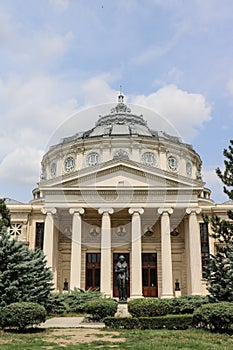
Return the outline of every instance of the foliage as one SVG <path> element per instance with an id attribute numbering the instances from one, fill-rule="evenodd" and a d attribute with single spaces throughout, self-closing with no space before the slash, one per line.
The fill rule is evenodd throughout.
<path id="1" fill-rule="evenodd" d="M 53 315 L 63 315 L 67 313 L 68 311 L 68 306 L 65 299 L 65 294 L 61 293 L 50 293 L 46 306 L 46 310 L 48 314 Z"/>
<path id="2" fill-rule="evenodd" d="M 134 317 L 149 317 L 162 316 L 167 314 L 171 312 L 171 307 L 169 301 L 164 299 L 145 298 L 141 298 L 139 299 L 135 299 L 128 302 L 128 310 L 130 314 Z"/>
<path id="3" fill-rule="evenodd" d="M 85 303 L 92 300 L 102 299 L 102 294 L 98 291 L 94 291 L 90 289 L 85 291 L 84 290 L 75 288 L 74 290 L 69 293 L 65 295 L 65 300 L 68 306 L 68 312 L 83 312 Z"/>
<path id="4" fill-rule="evenodd" d="M 197 309 L 195 311 L 193 315 L 193 324 L 198 328 L 202 328 L 210 330 L 219 331 L 225 330 L 229 329 L 231 325 L 233 322 L 233 304 L 229 302 L 219 302 L 221 303 L 216 303 L 204 305 Z"/>
<path id="5" fill-rule="evenodd" d="M 5 228 L 10 227 L 11 224 L 10 219 L 10 214 L 9 210 L 6 205 L 5 203 L 5 199 L 1 198 L 0 199 L 0 232 Z"/>
<path id="6" fill-rule="evenodd" d="M 13 303 L 2 308 L 0 313 L 1 319 L 1 324 L 2 328 L 9 327 L 15 327 L 21 330 L 25 329 L 28 326 L 32 326 L 40 324 L 41 322 L 45 322 L 46 316 L 46 311 L 44 307 L 36 303 L 27 302 L 17 303 Z"/>
<path id="7" fill-rule="evenodd" d="M 233 185 L 233 140 L 230 140 L 230 141 L 229 149 L 224 149 L 223 154 L 226 159 L 224 160 L 224 164 L 225 168 L 223 172 L 218 168 L 217 167 L 216 172 L 217 174 L 224 184 L 225 185 L 223 189 L 230 199 L 233 200 L 233 190 L 226 188 L 228 187 L 232 187 Z"/>
<path id="8" fill-rule="evenodd" d="M 46 266 L 46 262 L 44 254 L 41 250 L 31 250 L 21 242 L 19 242 L 11 238 L 4 228 L 3 228 L 0 235 L 0 306 L 4 306 L 16 302 L 36 302 L 45 306 L 50 293 L 52 289 L 52 271 Z"/>
<path id="9" fill-rule="evenodd" d="M 58 315 L 62 315 L 70 313 L 80 313 L 84 312 L 84 308 L 85 304 L 89 301 L 98 299 L 102 299 L 101 293 L 96 291 L 91 290 L 83 291 L 85 290 L 75 288 L 74 290 L 68 293 L 51 293 L 46 307 L 48 314 Z"/>
<path id="10" fill-rule="evenodd" d="M 128 329 L 171 329 L 175 330 L 182 329 L 186 329 L 192 326 L 192 315 L 165 315 L 167 316 L 151 317 L 141 317 L 137 318 L 133 317 L 106 317 L 103 321 L 107 327 L 119 329 L 119 328 Z"/>
<path id="11" fill-rule="evenodd" d="M 215 254 L 210 254 L 207 264 L 204 276 L 207 281 L 207 288 L 210 293 L 210 296 L 213 302 L 222 301 L 233 301 L 233 222 L 232 224 L 233 216 L 233 212 L 229 211 L 227 214 L 229 218 L 226 220 L 216 216 L 211 217 L 203 216 L 204 221 L 211 223 L 213 234 L 211 235 L 216 241 L 216 250 Z M 224 184 L 224 192 L 228 195 L 230 199 L 233 199 L 233 190 L 229 187 L 233 187 L 233 139 L 230 142 L 229 150 L 225 149 L 223 153 L 226 158 L 224 161 L 225 169 L 223 172 L 217 167 L 216 172 Z"/>
<path id="12" fill-rule="evenodd" d="M 204 219 L 206 221 L 210 221 L 211 223 L 213 234 L 209 235 L 216 240 L 216 254 L 211 254 L 207 260 L 206 270 L 204 276 L 207 281 L 207 288 L 210 294 L 210 300 L 214 302 L 221 301 L 233 301 L 233 224 L 227 220 L 221 218 L 216 216 L 209 218 L 205 216 Z M 229 219 L 233 220 L 233 212 L 228 212 Z"/>
<path id="13" fill-rule="evenodd" d="M 173 314 L 192 314 L 196 308 L 200 307 L 201 305 L 209 303 L 209 299 L 208 297 L 187 295 L 188 296 L 182 296 L 178 298 L 173 298 L 168 300 L 169 303 L 171 308 L 170 313 Z"/>
<path id="14" fill-rule="evenodd" d="M 86 303 L 84 309 L 88 314 L 91 314 L 93 320 L 95 321 L 99 321 L 108 316 L 114 316 L 117 310 L 118 305 L 116 301 L 112 299 L 105 299 L 101 298 L 103 299 L 92 300 Z"/>

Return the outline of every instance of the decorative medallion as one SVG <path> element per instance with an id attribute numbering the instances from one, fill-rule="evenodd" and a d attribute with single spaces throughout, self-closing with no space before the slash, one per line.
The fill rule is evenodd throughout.
<path id="1" fill-rule="evenodd" d="M 50 170 L 51 175 L 53 178 L 56 174 L 57 166 L 56 162 L 53 162 L 51 165 Z"/>
<path id="2" fill-rule="evenodd" d="M 66 172 L 70 172 L 74 169 L 75 165 L 75 161 L 74 157 L 70 156 L 66 158 L 64 162 L 64 167 Z"/>
<path id="3" fill-rule="evenodd" d="M 144 229 L 144 236 L 149 237 L 151 237 L 153 235 L 154 231 L 153 227 L 151 226 L 146 226 Z"/>
<path id="4" fill-rule="evenodd" d="M 95 227 L 91 229 L 89 233 L 91 235 L 89 236 L 95 237 L 100 235 L 100 233 L 99 228 Z"/>
<path id="5" fill-rule="evenodd" d="M 192 175 L 192 164 L 190 162 L 186 162 L 186 174 L 190 176 Z"/>
<path id="6" fill-rule="evenodd" d="M 178 228 L 175 228 L 175 229 L 171 231 L 170 235 L 174 237 L 178 236 L 179 234 Z"/>
<path id="7" fill-rule="evenodd" d="M 169 170 L 170 169 L 174 171 L 176 171 L 178 168 L 178 162 L 177 158 L 173 156 L 169 156 L 167 161 L 168 163 Z"/>
<path id="8" fill-rule="evenodd" d="M 127 233 L 124 227 L 122 226 L 120 226 L 117 230 L 117 235 L 120 237 L 124 237 Z"/>
<path id="9" fill-rule="evenodd" d="M 129 159 L 128 153 L 125 151 L 121 149 L 120 149 L 116 151 L 113 157 L 114 158 L 122 158 Z"/>
<path id="10" fill-rule="evenodd" d="M 96 152 L 90 152 L 92 153 L 88 154 L 86 161 L 88 166 L 94 166 L 98 164 L 100 159 L 100 157 L 98 153 Z"/>
<path id="11" fill-rule="evenodd" d="M 13 224 L 12 224 L 9 230 L 10 235 L 15 237 L 19 236 L 22 232 L 22 224 L 19 224 L 15 223 Z"/>
<path id="12" fill-rule="evenodd" d="M 156 156 L 151 152 L 145 152 L 142 156 L 142 161 L 145 165 L 150 166 L 155 166 L 156 164 Z"/>

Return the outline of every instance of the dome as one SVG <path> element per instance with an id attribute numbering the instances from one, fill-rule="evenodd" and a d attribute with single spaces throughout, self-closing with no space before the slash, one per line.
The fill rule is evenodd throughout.
<path id="1" fill-rule="evenodd" d="M 68 143 L 80 139 L 108 136 L 137 136 L 153 138 L 158 139 L 163 139 L 170 140 L 177 143 L 183 143 L 181 138 L 169 135 L 166 132 L 153 130 L 148 127 L 146 121 L 143 117 L 143 115 L 137 115 L 132 113 L 130 108 L 124 103 L 124 97 L 121 93 L 118 97 L 118 103 L 114 109 L 113 107 L 109 114 L 103 116 L 99 116 L 99 118 L 94 128 L 90 130 L 83 132 L 79 132 L 72 136 L 61 139 L 61 143 Z M 187 147 L 192 148 L 192 145 L 186 145 Z"/>
<path id="2" fill-rule="evenodd" d="M 87 171 L 91 167 L 97 167 L 104 164 L 120 163 L 120 161 L 131 162 L 131 165 L 144 166 L 151 171 L 167 171 L 174 176 L 180 175 L 189 179 L 201 181 L 201 159 L 192 146 L 183 142 L 181 138 L 169 135 L 166 132 L 150 129 L 142 115 L 138 115 L 132 112 L 130 108 L 124 103 L 124 97 L 121 93 L 118 97 L 118 103 L 108 114 L 99 116 L 94 128 L 83 132 L 79 132 L 69 137 L 63 138 L 59 144 L 52 146 L 42 159 L 42 169 L 41 180 L 45 181 L 49 180 L 53 181 L 62 176 L 71 176 L 74 172 Z"/>

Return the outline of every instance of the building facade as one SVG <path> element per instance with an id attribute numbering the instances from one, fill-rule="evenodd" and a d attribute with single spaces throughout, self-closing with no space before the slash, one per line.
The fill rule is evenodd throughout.
<path id="1" fill-rule="evenodd" d="M 210 227 L 202 221 L 202 213 L 226 216 L 226 212 L 232 207 L 232 203 L 216 204 L 210 199 L 210 190 L 205 188 L 201 175 L 201 158 L 190 145 L 183 143 L 181 139 L 149 128 L 143 116 L 134 114 L 123 101 L 123 95 L 119 94 L 117 106 L 108 114 L 99 117 L 94 128 L 63 139 L 60 143 L 51 147 L 42 159 L 42 172 L 38 187 L 33 192 L 33 200 L 28 204 L 23 204 L 10 200 L 6 203 L 11 212 L 12 226 L 9 234 L 26 243 L 31 249 L 42 248 L 54 273 L 54 286 L 57 291 L 67 290 L 97 288 L 106 296 L 117 297 L 118 293 L 114 269 L 120 255 L 124 255 L 128 264 L 129 270 L 128 297 L 132 298 L 143 297 L 154 297 L 169 298 L 174 296 L 178 290 L 183 295 L 206 295 L 205 281 L 202 277 L 205 266 L 205 260 L 209 253 L 214 251 L 214 241 L 209 238 Z"/>

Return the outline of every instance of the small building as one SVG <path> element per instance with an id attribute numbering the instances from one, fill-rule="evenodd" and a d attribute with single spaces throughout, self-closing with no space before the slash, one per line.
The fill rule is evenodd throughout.
<path id="1" fill-rule="evenodd" d="M 175 296 L 175 289 L 180 289 L 181 295 L 206 295 L 205 281 L 202 276 L 208 254 L 214 251 L 214 241 L 207 236 L 211 228 L 202 220 L 202 213 L 226 216 L 227 211 L 232 208 L 232 201 L 216 205 L 210 198 L 210 190 L 205 188 L 201 175 L 202 160 L 191 145 L 185 143 L 179 138 L 157 130 L 151 130 L 143 116 L 134 114 L 124 102 L 122 93 L 117 104 L 107 115 L 99 116 L 95 126 L 90 130 L 62 139 L 60 143 L 51 147 L 43 157 L 41 177 L 37 188 L 33 190 L 33 199 L 26 205 L 10 199 L 7 203 L 11 213 L 12 223 L 10 234 L 25 242 L 31 249 L 39 248 L 44 250 L 48 264 L 53 270 L 55 291 L 97 288 L 106 296 L 117 297 L 118 293 L 114 271 L 119 255 L 124 255 L 129 267 L 128 294 L 130 298 L 145 297 L 169 298 Z"/>

